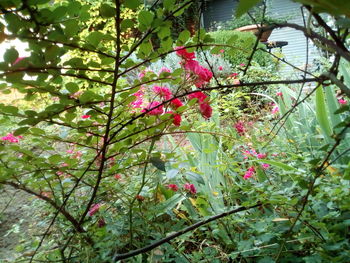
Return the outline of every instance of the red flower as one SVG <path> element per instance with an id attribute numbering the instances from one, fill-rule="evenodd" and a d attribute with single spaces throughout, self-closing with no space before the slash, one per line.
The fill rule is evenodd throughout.
<path id="1" fill-rule="evenodd" d="M 220 65 L 218 68 L 219 71 L 222 71 L 223 69 L 222 65 L 221 67 Z"/>
<path id="2" fill-rule="evenodd" d="M 91 117 L 91 115 L 82 115 L 81 118 L 83 119 L 87 119 Z"/>
<path id="3" fill-rule="evenodd" d="M 197 98 L 199 103 L 201 103 L 208 97 L 205 94 L 199 91 L 197 92 L 195 92 L 188 95 L 188 99 L 191 99 L 189 100 L 196 98 Z"/>
<path id="4" fill-rule="evenodd" d="M 114 174 L 114 178 L 118 180 L 121 179 L 121 175 L 120 174 L 116 174 L 115 176 Z"/>
<path id="5" fill-rule="evenodd" d="M 176 54 L 185 60 L 191 60 L 195 58 L 195 56 L 194 52 L 190 52 L 192 53 L 187 52 L 186 48 L 185 48 L 182 46 L 178 47 L 176 47 L 175 50 L 176 50 Z"/>
<path id="6" fill-rule="evenodd" d="M 184 188 L 184 189 L 188 191 L 192 194 L 196 194 L 197 191 L 194 185 L 189 183 L 185 183 Z"/>
<path id="7" fill-rule="evenodd" d="M 148 113 L 146 114 L 153 115 L 158 115 L 162 114 L 164 110 L 163 109 L 163 105 L 160 105 L 161 103 L 157 101 L 156 101 L 149 103 L 147 107 L 140 112 L 146 112 Z M 152 110 L 148 112 L 146 111 L 150 110 L 151 108 Z M 152 109 L 153 107 L 155 109 Z M 161 106 L 158 106 L 159 105 Z"/>
<path id="8" fill-rule="evenodd" d="M 166 186 L 168 187 L 167 188 L 175 192 L 178 191 L 178 186 L 175 184 L 170 184 Z"/>
<path id="9" fill-rule="evenodd" d="M 205 119 L 209 119 L 212 115 L 212 110 L 211 106 L 207 103 L 204 103 L 200 104 L 200 110 L 202 115 Z"/>
<path id="10" fill-rule="evenodd" d="M 142 195 L 138 195 L 137 194 L 136 199 L 141 202 L 145 200 L 145 197 L 141 196 Z"/>
<path id="11" fill-rule="evenodd" d="M 181 115 L 176 113 L 171 112 L 173 111 L 169 111 L 165 113 L 172 114 L 173 116 L 173 124 L 176 126 L 180 126 L 181 122 Z"/>
<path id="12" fill-rule="evenodd" d="M 171 102 L 170 102 L 172 106 L 176 109 L 184 105 L 183 104 L 178 98 L 171 100 Z"/>
<path id="13" fill-rule="evenodd" d="M 245 134 L 245 130 L 244 123 L 240 121 L 235 124 L 234 125 L 235 128 L 238 134 L 241 136 Z"/>

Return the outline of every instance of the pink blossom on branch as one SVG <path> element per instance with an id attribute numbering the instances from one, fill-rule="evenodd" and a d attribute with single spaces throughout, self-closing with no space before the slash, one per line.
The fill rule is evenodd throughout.
<path id="1" fill-rule="evenodd" d="M 15 136 L 11 133 L 8 133 L 7 135 L 0 138 L 0 140 L 5 141 L 7 141 L 11 143 L 19 143 L 20 139 L 23 139 L 23 136 Z"/>
<path id="2" fill-rule="evenodd" d="M 166 87 L 158 86 L 154 86 L 153 89 L 154 92 L 161 97 L 162 97 L 166 100 L 169 100 L 172 96 L 172 92 Z"/>
<path id="3" fill-rule="evenodd" d="M 163 106 L 159 101 L 154 101 L 150 103 L 149 103 L 146 108 L 141 111 L 142 112 L 146 112 L 148 113 L 146 114 L 153 115 L 159 115 L 163 114 L 164 111 Z M 153 110 L 149 111 L 151 109 Z M 151 108 L 155 108 L 153 109 Z M 149 112 L 147 112 L 148 110 Z"/>
<path id="4" fill-rule="evenodd" d="M 188 95 L 188 99 L 190 100 L 195 98 L 198 99 L 198 102 L 201 103 L 208 97 L 203 93 L 199 91 L 197 92 L 195 92 Z"/>
<path id="5" fill-rule="evenodd" d="M 264 163 L 261 165 L 264 170 L 268 169 L 270 166 L 269 164 Z"/>
<path id="6" fill-rule="evenodd" d="M 82 115 L 81 118 L 83 119 L 87 119 L 91 117 L 91 115 Z"/>
<path id="7" fill-rule="evenodd" d="M 172 111 L 168 111 L 165 113 L 172 114 L 173 118 L 173 123 L 175 126 L 179 126 L 181 125 L 181 121 L 182 119 L 180 114 L 174 113 Z"/>
<path id="8" fill-rule="evenodd" d="M 187 52 L 186 48 L 185 48 L 182 46 L 178 47 L 176 47 L 175 50 L 176 50 L 176 54 L 182 58 L 182 59 L 187 60 L 191 60 L 195 58 L 195 53 L 193 52 Z"/>
<path id="9" fill-rule="evenodd" d="M 183 104 L 181 100 L 177 98 L 172 100 L 171 99 L 170 103 L 172 107 L 176 109 L 182 106 L 183 106 Z"/>

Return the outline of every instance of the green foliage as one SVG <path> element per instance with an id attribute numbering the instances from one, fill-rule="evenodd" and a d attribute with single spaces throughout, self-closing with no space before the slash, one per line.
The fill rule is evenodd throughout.
<path id="1" fill-rule="evenodd" d="M 232 65 L 246 64 L 249 57 L 250 56 L 256 41 L 256 37 L 252 33 L 244 32 L 239 32 L 231 30 L 219 30 L 221 31 L 210 32 L 210 35 L 213 39 L 213 43 L 224 45 L 220 48 L 225 49 L 224 56 Z M 273 60 L 270 55 L 260 50 L 257 50 L 253 58 L 253 62 L 257 63 L 261 67 L 273 66 L 275 64 Z M 264 45 L 259 43 L 258 48 L 265 49 Z"/>
<path id="2" fill-rule="evenodd" d="M 0 91 L 9 97 L 14 90 L 18 93 L 21 103 L 5 100 L 0 102 L 0 184 L 27 192 L 38 199 L 33 204 L 41 234 L 30 235 L 17 249 L 23 254 L 15 262 L 29 261 L 68 262 L 113 262 L 114 256 L 143 248 L 177 231 L 180 236 L 126 260 L 130 262 L 268 262 L 278 258 L 284 262 L 349 261 L 349 206 L 348 202 L 350 171 L 348 149 L 349 106 L 337 104 L 336 87 L 327 80 L 309 98 L 289 115 L 281 134 L 271 134 L 272 122 L 276 116 L 268 112 L 272 106 L 265 101 L 274 101 L 269 94 L 255 92 L 250 94 L 243 88 L 236 88 L 232 93 L 230 85 L 275 79 L 276 64 L 264 51 L 257 50 L 246 72 L 245 65 L 257 40 L 253 35 L 231 31 L 219 31 L 208 34 L 202 29 L 192 36 L 190 28 L 176 31 L 175 20 L 192 18 L 185 12 L 197 7 L 188 1 L 166 0 L 150 6 L 138 0 L 117 1 L 67 0 L 54 1 L 40 0 L 25 1 L 7 0 L 0 3 L 5 23 L 1 27 L 0 41 L 18 39 L 28 44 L 30 52 L 28 57 L 20 59 L 20 50 L 8 48 L 0 65 Z M 280 86 L 283 94 L 277 101 L 282 114 L 290 110 L 300 95 L 308 95 L 292 86 Z M 220 214 L 221 218 L 197 228 L 194 224 Z M 241 2 L 239 13 L 249 9 L 256 1 Z M 347 65 L 343 65 L 345 82 L 348 87 Z M 265 84 L 253 88 L 267 93 Z M 174 48 L 187 45 L 187 50 Z M 191 225 L 191 231 L 183 231 Z"/>

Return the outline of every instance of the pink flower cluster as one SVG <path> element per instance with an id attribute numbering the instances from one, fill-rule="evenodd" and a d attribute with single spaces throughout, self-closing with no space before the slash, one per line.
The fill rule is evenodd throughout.
<path id="1" fill-rule="evenodd" d="M 244 125 L 245 124 L 241 121 L 238 121 L 238 122 L 234 124 L 234 127 L 239 135 L 242 136 L 244 135 L 246 131 Z"/>
<path id="2" fill-rule="evenodd" d="M 205 119 L 209 119 L 212 115 L 212 109 L 207 99 L 208 97 L 203 93 L 199 91 L 187 95 L 189 100 L 194 99 L 196 98 L 199 105 L 199 108 L 202 115 Z"/>
<path id="3" fill-rule="evenodd" d="M 199 88 L 201 87 L 210 81 L 213 76 L 212 72 L 206 68 L 200 65 L 198 61 L 194 60 L 195 56 L 194 52 L 189 53 L 184 47 L 177 47 L 176 50 L 176 54 L 181 57 L 184 61 L 182 63 L 185 69 L 191 73 L 195 76 L 195 86 Z"/>
<path id="4" fill-rule="evenodd" d="M 185 191 L 186 191 L 192 194 L 196 194 L 197 192 L 197 191 L 194 185 L 189 183 L 185 183 L 183 187 L 184 187 Z M 167 187 L 168 189 L 173 191 L 175 192 L 179 190 L 179 187 L 175 184 L 168 184 Z"/>
<path id="5" fill-rule="evenodd" d="M 15 136 L 11 133 L 8 133 L 7 135 L 0 138 L 0 140 L 5 141 L 7 141 L 11 143 L 19 143 L 20 139 L 23 139 L 23 136 Z"/>
<path id="6" fill-rule="evenodd" d="M 243 179 L 247 180 L 248 179 L 252 177 L 255 173 L 255 169 L 254 166 L 251 166 L 246 172 L 243 177 Z"/>
<path id="7" fill-rule="evenodd" d="M 196 194 L 197 192 L 197 191 L 194 185 L 189 183 L 185 183 L 184 188 L 184 189 L 192 194 Z"/>

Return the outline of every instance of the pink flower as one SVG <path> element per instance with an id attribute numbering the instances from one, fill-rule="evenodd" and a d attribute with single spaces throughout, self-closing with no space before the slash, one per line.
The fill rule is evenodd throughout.
<path id="1" fill-rule="evenodd" d="M 243 178 L 244 179 L 246 180 L 250 178 L 254 175 L 255 171 L 255 169 L 253 166 L 249 168 L 244 175 Z"/>
<path id="2" fill-rule="evenodd" d="M 234 123 L 234 127 L 239 135 L 241 136 L 245 134 L 245 130 L 244 123 L 241 121 L 237 122 L 235 125 Z"/>
<path id="3" fill-rule="evenodd" d="M 222 71 L 223 69 L 222 65 L 221 67 L 220 65 L 218 68 L 219 71 Z"/>
<path id="4" fill-rule="evenodd" d="M 226 51 L 223 49 L 222 49 L 218 52 L 223 53 Z"/>
<path id="5" fill-rule="evenodd" d="M 190 52 L 187 52 L 186 48 L 185 48 L 182 46 L 178 47 L 176 47 L 175 50 L 176 50 L 176 54 L 182 58 L 182 59 L 187 60 L 191 60 L 195 58 L 195 56 L 194 52 L 188 53 Z"/>
<path id="6" fill-rule="evenodd" d="M 140 108 L 143 103 L 143 96 L 144 94 L 143 89 L 141 89 L 136 92 L 137 93 L 131 94 L 137 98 L 136 100 L 130 103 L 133 109 L 134 108 Z"/>
<path id="7" fill-rule="evenodd" d="M 189 183 L 185 183 L 184 188 L 184 189 L 188 191 L 192 194 L 196 194 L 197 191 L 194 185 Z"/>
<path id="8" fill-rule="evenodd" d="M 209 119 L 212 115 L 212 110 L 211 106 L 207 103 L 204 103 L 200 104 L 200 111 L 202 115 L 205 119 Z"/>
<path id="9" fill-rule="evenodd" d="M 347 104 L 347 101 L 343 99 L 338 99 L 338 103 L 343 105 Z"/>
<path id="10" fill-rule="evenodd" d="M 178 191 L 178 186 L 175 184 L 170 184 L 166 186 L 168 187 L 167 188 L 175 192 Z"/>
<path id="11" fill-rule="evenodd" d="M 270 166 L 269 164 L 264 163 L 261 165 L 264 170 L 268 169 Z"/>
<path id="12" fill-rule="evenodd" d="M 11 143 L 19 143 L 20 139 L 23 139 L 23 136 L 15 136 L 11 133 L 8 133 L 7 135 L 0 138 L 0 140 L 5 141 L 7 141 Z"/>
<path id="13" fill-rule="evenodd" d="M 171 72 L 171 70 L 170 69 L 166 67 L 162 67 L 159 73 L 160 74 L 164 72 L 172 73 Z"/>
<path id="14" fill-rule="evenodd" d="M 154 92 L 161 97 L 162 97 L 166 100 L 168 100 L 172 97 L 172 93 L 167 87 L 155 86 L 154 85 L 153 90 Z"/>
<path id="15" fill-rule="evenodd" d="M 274 114 L 275 114 L 279 112 L 279 108 L 280 107 L 276 106 L 272 109 L 271 113 Z"/>
<path id="16" fill-rule="evenodd" d="M 261 153 L 257 154 L 257 156 L 258 159 L 262 159 L 266 158 L 267 155 L 264 153 Z"/>
<path id="17" fill-rule="evenodd" d="M 121 179 L 122 176 L 120 174 L 116 174 L 115 176 L 114 174 L 114 178 L 118 180 Z"/>
<path id="18" fill-rule="evenodd" d="M 91 117 L 91 115 L 82 115 L 81 118 L 83 119 L 87 119 Z"/>
<path id="19" fill-rule="evenodd" d="M 68 96 L 72 99 L 78 99 L 80 95 L 81 95 L 83 91 L 78 91 Z"/>
<path id="20" fill-rule="evenodd" d="M 74 150 L 73 149 L 69 149 L 66 151 L 69 155 L 70 154 L 74 153 Z"/>
<path id="21" fill-rule="evenodd" d="M 163 114 L 164 110 L 163 109 L 163 105 L 161 105 L 161 103 L 157 101 L 156 101 L 149 103 L 147 107 L 140 112 L 146 112 L 148 113 L 146 114 L 153 115 L 159 115 Z M 149 111 L 151 109 L 153 110 Z M 153 109 L 151 108 L 155 108 Z M 147 112 L 148 110 L 149 112 Z M 161 106 L 158 106 L 159 105 Z"/>
<path id="22" fill-rule="evenodd" d="M 176 99 L 174 99 L 170 101 L 171 105 L 172 106 L 176 109 L 184 105 L 183 104 L 177 97 Z"/>
<path id="23" fill-rule="evenodd" d="M 238 75 L 238 73 L 233 73 L 229 75 L 229 78 L 236 78 Z"/>
<path id="24" fill-rule="evenodd" d="M 98 203 L 93 205 L 92 206 L 89 210 L 88 212 L 89 216 L 93 216 L 96 212 L 98 212 L 101 206 L 101 205 L 102 204 Z"/>
<path id="25" fill-rule="evenodd" d="M 277 92 L 276 95 L 282 97 L 283 96 L 282 92 Z"/>
<path id="26" fill-rule="evenodd" d="M 245 65 L 246 64 L 243 63 L 239 64 L 239 66 L 244 67 Z"/>
<path id="27" fill-rule="evenodd" d="M 200 87 L 209 82 L 213 76 L 211 71 L 206 68 L 201 66 L 198 62 L 199 61 L 191 60 L 187 60 L 184 66 L 186 70 L 190 71 L 197 76 L 197 77 L 194 84 L 197 86 L 195 87 Z"/>
<path id="28" fill-rule="evenodd" d="M 201 103 L 208 97 L 205 94 L 199 91 L 197 92 L 195 92 L 188 95 L 188 99 L 191 99 L 189 100 L 196 98 L 197 98 L 199 103 Z"/>

